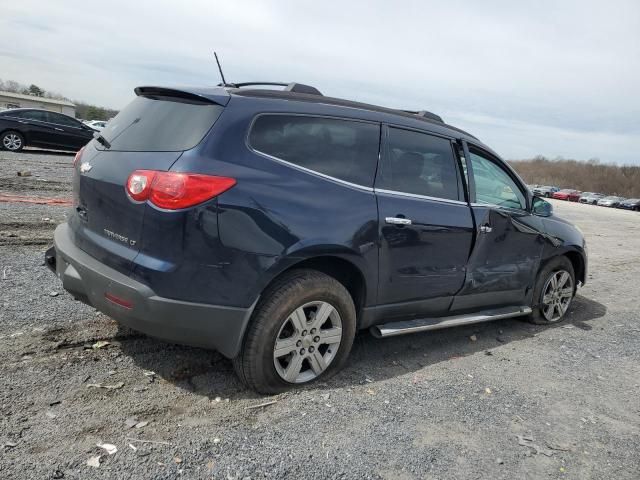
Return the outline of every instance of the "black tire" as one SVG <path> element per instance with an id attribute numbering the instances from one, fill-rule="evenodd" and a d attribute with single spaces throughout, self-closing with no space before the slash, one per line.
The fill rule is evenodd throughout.
<path id="1" fill-rule="evenodd" d="M 575 273 L 572 264 L 568 258 L 564 256 L 559 256 L 548 261 L 540 271 L 534 288 L 532 313 L 528 318 L 531 323 L 542 325 L 546 325 L 563 321 L 570 306 L 576 291 Z M 552 275 L 562 271 L 566 271 L 570 275 L 572 292 L 565 311 L 560 318 L 551 321 L 546 318 L 543 311 L 543 290 Z"/>
<path id="2" fill-rule="evenodd" d="M 307 384 L 322 379 L 326 379 L 337 372 L 344 366 L 352 346 L 356 330 L 356 313 L 353 300 L 346 288 L 334 278 L 315 270 L 305 269 L 297 269 L 285 274 L 274 282 L 263 294 L 253 314 L 239 354 L 233 361 L 235 370 L 242 382 L 252 389 L 262 394 L 273 394 L 282 392 L 294 386 Z M 311 302 L 326 302 L 338 312 L 342 330 L 338 349 L 324 371 L 311 380 L 298 383 L 286 381 L 277 370 L 274 349 L 282 328 L 288 327 L 290 318 L 296 310 Z M 308 360 L 302 360 L 300 364 L 312 368 Z M 295 351 L 290 355 L 297 356 L 299 352 Z"/>
<path id="3" fill-rule="evenodd" d="M 0 136 L 0 149 L 16 152 L 21 151 L 25 146 L 25 140 L 24 136 L 20 133 L 16 131 L 9 130 L 4 132 Z M 8 146 L 11 145 L 15 145 L 18 144 L 17 148 Z M 10 140 L 13 139 L 13 141 Z"/>

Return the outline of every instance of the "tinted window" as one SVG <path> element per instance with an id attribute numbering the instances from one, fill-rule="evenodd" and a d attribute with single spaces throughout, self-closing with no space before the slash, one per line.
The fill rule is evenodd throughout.
<path id="1" fill-rule="evenodd" d="M 79 122 L 75 121 L 75 120 L 64 115 L 50 112 L 48 112 L 49 120 L 47 121 L 61 125 L 77 127 L 79 126 Z"/>
<path id="2" fill-rule="evenodd" d="M 249 140 L 251 147 L 255 150 L 317 172 L 360 185 L 372 186 L 377 163 L 379 144 L 379 124 L 315 117 L 279 115 L 262 115 L 257 118 L 250 133 Z"/>
<path id="3" fill-rule="evenodd" d="M 221 114 L 223 107 L 214 104 L 197 102 L 168 97 L 157 99 L 142 97 L 137 97 L 109 122 L 105 129 L 101 131 L 101 135 L 106 138 L 111 145 L 110 150 L 119 151 L 182 151 L 192 148 L 198 144 Z M 97 144 L 96 148 L 103 149 L 103 145 Z"/>
<path id="4" fill-rule="evenodd" d="M 504 169 L 479 152 L 471 151 L 470 158 L 475 182 L 476 194 L 476 201 L 480 203 L 496 205 L 512 208 L 524 209 L 526 205 L 526 200 L 524 195 L 516 183 Z"/>
<path id="5" fill-rule="evenodd" d="M 7 110 L 0 113 L 1 116 L 8 116 L 17 118 L 21 118 L 22 116 L 25 112 L 24 111 L 8 110 Z"/>
<path id="6" fill-rule="evenodd" d="M 20 112 L 14 116 L 25 119 L 32 120 L 44 121 L 44 122 L 48 121 L 48 116 L 46 111 L 40 110 L 32 110 L 28 111 L 24 111 Z"/>
<path id="7" fill-rule="evenodd" d="M 446 139 L 422 133 L 393 128 L 389 129 L 388 147 L 376 185 L 377 188 L 446 199 L 459 200 L 457 175 L 451 142 Z"/>

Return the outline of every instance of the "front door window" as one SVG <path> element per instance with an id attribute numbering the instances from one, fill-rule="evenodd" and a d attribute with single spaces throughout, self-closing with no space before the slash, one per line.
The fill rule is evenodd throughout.
<path id="1" fill-rule="evenodd" d="M 503 207 L 522 210 L 526 209 L 526 197 L 517 184 L 506 171 L 484 155 L 477 151 L 470 150 L 470 158 L 475 182 L 476 198 L 476 203 Z"/>

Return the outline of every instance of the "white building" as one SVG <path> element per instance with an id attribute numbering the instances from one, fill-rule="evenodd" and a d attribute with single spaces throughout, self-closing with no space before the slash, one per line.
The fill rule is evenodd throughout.
<path id="1" fill-rule="evenodd" d="M 75 118 L 75 104 L 64 100 L 56 100 L 47 98 L 8 92 L 0 91 L 0 110 L 16 108 L 36 108 L 65 114 Z"/>

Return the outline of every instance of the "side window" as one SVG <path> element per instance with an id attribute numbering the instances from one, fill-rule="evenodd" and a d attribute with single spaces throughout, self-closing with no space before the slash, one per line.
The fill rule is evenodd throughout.
<path id="1" fill-rule="evenodd" d="M 446 199 L 459 200 L 458 182 L 452 145 L 449 140 L 427 134 L 395 128 L 389 128 L 388 144 L 381 168 L 376 181 L 376 188 Z"/>
<path id="2" fill-rule="evenodd" d="M 3 111 L 3 116 L 9 116 L 15 118 L 24 118 L 25 113 L 29 113 L 28 112 L 22 111 L 5 111 L 4 113 Z"/>
<path id="3" fill-rule="evenodd" d="M 48 121 L 47 114 L 47 112 L 43 110 L 34 110 L 30 111 L 22 112 L 21 118 L 25 118 L 25 119 L 41 121 L 45 122 Z"/>
<path id="4" fill-rule="evenodd" d="M 526 198 L 514 180 L 510 177 L 506 171 L 483 154 L 477 151 L 470 150 L 470 157 L 474 180 L 475 180 L 476 200 L 479 203 L 490 204 L 511 208 L 522 209 L 526 209 Z"/>
<path id="5" fill-rule="evenodd" d="M 249 144 L 254 150 L 323 174 L 356 184 L 371 187 L 374 179 L 378 157 L 380 128 L 378 124 L 317 117 L 282 115 L 262 115 L 257 118 L 249 135 Z"/>
<path id="6" fill-rule="evenodd" d="M 70 118 L 60 114 L 49 112 L 47 112 L 49 117 L 48 122 L 55 123 L 61 125 L 73 127 L 79 127 L 78 122 Z"/>

